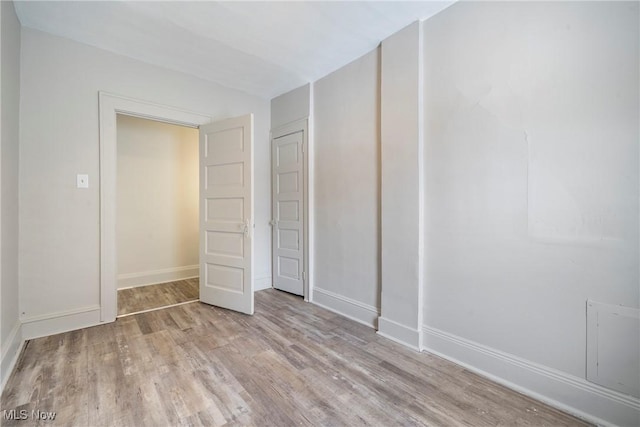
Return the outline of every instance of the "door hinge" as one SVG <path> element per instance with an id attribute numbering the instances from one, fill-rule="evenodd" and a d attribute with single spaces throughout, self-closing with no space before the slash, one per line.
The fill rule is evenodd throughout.
<path id="1" fill-rule="evenodd" d="M 306 281 L 306 272 L 304 271 L 303 270 L 302 275 L 303 281 Z"/>
<path id="2" fill-rule="evenodd" d="M 305 152 L 305 150 L 304 143 L 302 144 L 301 145 L 302 154 L 306 153 Z"/>

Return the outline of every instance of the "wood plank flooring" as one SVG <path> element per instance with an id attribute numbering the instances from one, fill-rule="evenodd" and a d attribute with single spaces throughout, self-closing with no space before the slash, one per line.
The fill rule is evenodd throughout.
<path id="1" fill-rule="evenodd" d="M 3 420 L 2 425 L 151 426 L 184 425 L 203 426 L 360 426 L 428 425 L 433 426 L 578 426 L 586 424 L 577 419 L 503 387 L 433 355 L 414 352 L 377 335 L 373 330 L 282 292 L 267 290 L 256 293 L 256 313 L 252 317 L 198 303 L 194 303 L 122 318 L 113 323 L 29 341 L 2 395 L 1 409 L 26 410 L 29 416 L 25 421 Z M 37 421 L 31 418 L 32 410 L 56 411 L 55 421 Z"/>
<path id="2" fill-rule="evenodd" d="M 186 302 L 198 300 L 199 296 L 199 278 L 188 279 L 165 283 L 118 290 L 118 316 L 134 313 L 146 310 L 158 308 Z"/>

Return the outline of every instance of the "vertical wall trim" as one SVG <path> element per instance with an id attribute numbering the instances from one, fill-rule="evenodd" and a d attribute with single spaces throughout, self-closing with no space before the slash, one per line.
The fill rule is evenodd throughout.
<path id="1" fill-rule="evenodd" d="M 424 113 L 424 65 L 423 32 L 424 25 L 422 21 L 418 21 L 418 119 L 418 155 L 417 157 L 418 165 L 418 268 L 418 348 L 421 350 L 423 346 L 423 335 L 421 332 L 424 319 L 424 291 L 426 287 L 425 276 L 425 266 L 426 262 L 425 245 L 425 205 L 424 205 L 426 186 L 425 179 L 425 155 L 424 124 L 425 120 Z"/>
<path id="2" fill-rule="evenodd" d="M 315 257 L 315 166 L 315 150 L 314 143 L 315 139 L 314 128 L 315 113 L 314 102 L 314 97 L 315 83 L 309 83 L 309 115 L 307 125 L 307 138 L 308 144 L 306 152 L 307 160 L 307 196 L 308 210 L 307 225 L 308 233 L 307 237 L 308 247 L 307 257 L 308 267 L 307 273 L 308 289 L 308 293 L 305 297 L 305 301 L 309 302 L 313 302 L 314 289 L 315 285 L 315 265 L 314 261 Z"/>

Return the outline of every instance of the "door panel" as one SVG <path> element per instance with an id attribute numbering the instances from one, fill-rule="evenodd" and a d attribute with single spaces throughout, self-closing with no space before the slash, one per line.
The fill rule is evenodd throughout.
<path id="1" fill-rule="evenodd" d="M 272 148 L 273 216 L 273 286 L 278 289 L 299 295 L 303 295 L 304 291 L 303 268 L 304 264 L 303 200 L 303 131 L 273 139 Z"/>
<path id="2" fill-rule="evenodd" d="M 253 115 L 249 115 L 200 126 L 200 300 L 205 303 L 253 315 L 254 308 L 253 277 L 253 246 L 252 242 L 253 220 L 253 149 Z"/>

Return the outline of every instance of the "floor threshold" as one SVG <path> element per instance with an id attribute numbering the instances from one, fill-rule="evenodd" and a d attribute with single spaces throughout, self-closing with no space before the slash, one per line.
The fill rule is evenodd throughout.
<path id="1" fill-rule="evenodd" d="M 195 300 L 191 300 L 183 302 L 157 307 L 144 310 L 142 310 L 130 313 L 123 314 L 116 316 L 116 319 L 144 313 L 160 310 L 192 303 L 201 301 L 198 299 L 193 299 Z"/>

